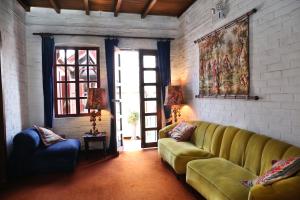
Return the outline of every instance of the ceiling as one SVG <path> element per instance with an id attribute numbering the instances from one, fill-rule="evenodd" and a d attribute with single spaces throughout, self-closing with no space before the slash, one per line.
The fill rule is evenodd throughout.
<path id="1" fill-rule="evenodd" d="M 23 7 L 26 11 L 30 12 L 30 8 L 33 7 L 52 8 L 58 13 L 60 13 L 62 9 L 83 10 L 88 16 L 90 13 L 90 11 L 99 11 L 114 12 L 115 18 L 121 13 L 131 13 L 140 14 L 143 19 L 148 15 L 154 15 L 171 16 L 178 17 L 182 15 L 196 0 L 17 0 Z"/>

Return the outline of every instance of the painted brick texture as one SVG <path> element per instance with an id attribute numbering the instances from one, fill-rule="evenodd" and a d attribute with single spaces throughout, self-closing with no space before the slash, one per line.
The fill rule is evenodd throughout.
<path id="1" fill-rule="evenodd" d="M 227 4 L 227 13 L 225 19 L 213 22 L 210 9 L 215 6 L 216 1 L 206 0 L 198 0 L 180 19 L 179 37 L 172 44 L 172 81 L 175 82 L 181 81 L 185 86 L 185 90 L 188 104 L 188 109 L 183 110 L 185 117 L 191 119 L 198 119 L 230 125 L 232 125 L 254 131 L 300 146 L 300 43 L 300 0 L 254 0 L 250 1 L 236 0 L 229 0 Z M 251 95 L 258 95 L 262 99 L 258 101 L 230 100 L 217 100 L 195 99 L 194 97 L 199 91 L 199 54 L 198 47 L 192 42 L 195 40 L 245 13 L 256 7 L 259 11 L 250 18 L 250 55 Z"/>
<path id="2" fill-rule="evenodd" d="M 2 73 L 3 91 L 5 112 L 6 124 L 6 135 L 8 150 L 10 153 L 12 145 L 11 145 L 13 137 L 23 128 L 27 126 L 28 120 L 27 75 L 26 60 L 25 39 L 25 21 L 24 23 L 25 14 L 22 7 L 19 6 L 15 1 L 5 0 L 0 0 L 0 29 L 2 36 L 2 56 L 1 54 L 2 62 Z"/>

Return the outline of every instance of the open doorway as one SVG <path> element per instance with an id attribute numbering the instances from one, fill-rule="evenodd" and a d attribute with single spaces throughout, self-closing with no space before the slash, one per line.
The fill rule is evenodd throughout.
<path id="1" fill-rule="evenodd" d="M 141 149 L 141 145 L 140 110 L 140 97 L 139 74 L 139 52 L 132 50 L 118 50 L 116 53 L 115 77 L 116 115 L 116 120 L 117 136 L 120 142 L 123 151 L 133 151 Z"/>
<path id="2" fill-rule="evenodd" d="M 157 147 L 158 132 L 161 127 L 161 88 L 157 57 L 157 51 L 153 50 L 117 50 L 115 57 L 115 93 L 116 119 L 117 137 L 122 151 L 132 151 L 144 148 Z"/>

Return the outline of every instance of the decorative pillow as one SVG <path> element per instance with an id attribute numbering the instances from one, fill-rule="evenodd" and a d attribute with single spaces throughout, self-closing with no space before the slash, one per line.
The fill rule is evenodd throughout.
<path id="1" fill-rule="evenodd" d="M 299 171 L 300 169 L 300 157 L 293 157 L 295 158 L 290 158 L 286 160 L 279 160 L 274 164 L 273 165 L 271 169 L 269 170 L 263 175 L 253 180 L 244 180 L 240 182 L 245 186 L 249 188 L 257 184 L 268 185 L 280 180 L 287 178 L 293 175 Z"/>
<path id="2" fill-rule="evenodd" d="M 65 139 L 60 136 L 56 134 L 52 131 L 48 129 L 34 125 L 35 130 L 36 129 L 40 136 L 43 144 L 46 146 L 50 146 L 52 144 L 56 143 L 60 141 L 64 141 Z"/>
<path id="3" fill-rule="evenodd" d="M 188 141 L 192 135 L 196 127 L 197 126 L 194 126 L 185 122 L 181 122 L 168 133 L 170 137 L 178 141 Z"/>

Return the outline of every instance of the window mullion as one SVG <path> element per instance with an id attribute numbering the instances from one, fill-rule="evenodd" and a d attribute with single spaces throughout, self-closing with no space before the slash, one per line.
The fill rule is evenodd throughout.
<path id="1" fill-rule="evenodd" d="M 77 47 L 75 50 L 75 74 L 76 90 L 76 108 L 78 116 L 80 113 L 80 101 L 79 94 L 80 96 L 79 91 L 79 64 L 78 62 L 79 58 L 78 60 L 79 56 L 78 53 L 79 51 Z"/>

